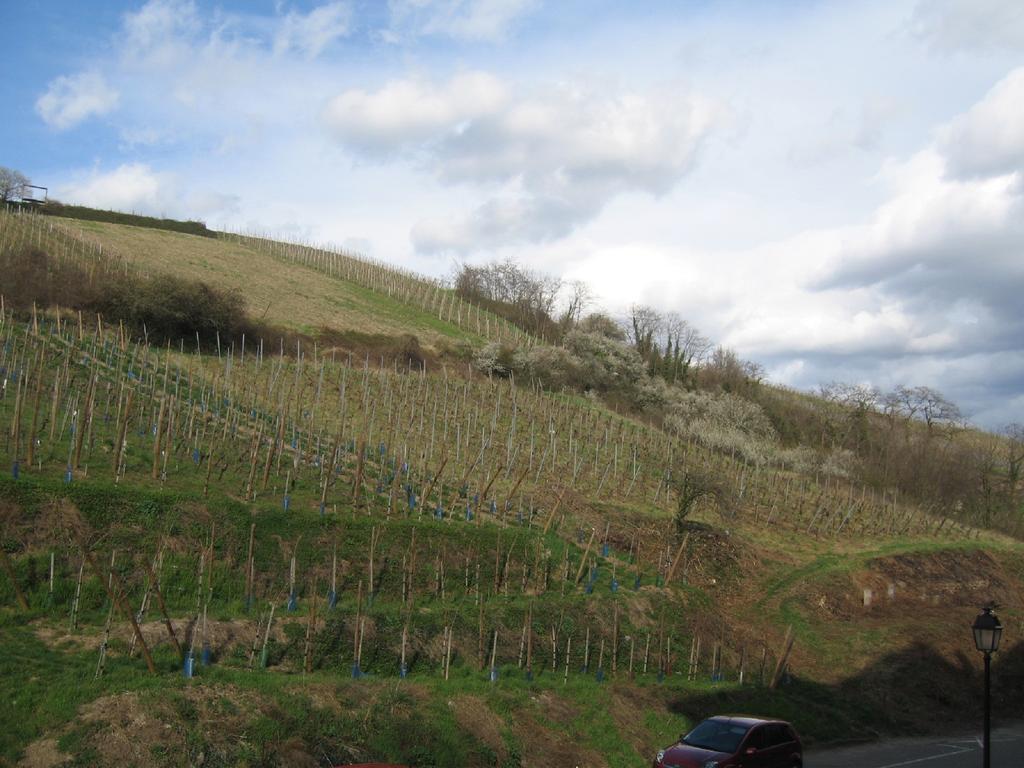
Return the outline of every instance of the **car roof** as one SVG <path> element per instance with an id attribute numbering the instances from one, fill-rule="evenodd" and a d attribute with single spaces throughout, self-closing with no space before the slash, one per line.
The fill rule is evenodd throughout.
<path id="1" fill-rule="evenodd" d="M 789 725 L 785 721 L 774 719 L 768 719 L 744 715 L 719 715 L 708 718 L 712 720 L 730 722 L 749 727 L 757 725 L 774 723 Z"/>

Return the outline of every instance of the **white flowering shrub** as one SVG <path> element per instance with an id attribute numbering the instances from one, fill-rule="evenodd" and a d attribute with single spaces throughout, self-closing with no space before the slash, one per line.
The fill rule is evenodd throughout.
<path id="1" fill-rule="evenodd" d="M 578 388 L 580 379 L 579 362 L 569 351 L 561 347 L 539 345 L 529 349 L 517 351 L 514 358 L 515 374 L 538 382 L 549 390 L 573 389 Z"/>
<path id="2" fill-rule="evenodd" d="M 858 457 L 853 451 L 843 448 L 836 448 L 827 455 L 822 462 L 820 468 L 823 473 L 837 477 L 848 478 L 855 476 L 859 467 L 860 462 Z"/>
<path id="3" fill-rule="evenodd" d="M 805 474 L 812 474 L 820 468 L 821 462 L 818 453 L 810 447 L 803 445 L 790 448 L 779 449 L 775 452 L 774 463 L 783 468 Z"/>
<path id="4" fill-rule="evenodd" d="M 775 430 L 759 405 L 741 397 L 727 393 L 695 392 L 682 392 L 678 390 L 669 390 L 668 413 L 665 420 L 666 428 L 683 437 L 692 437 L 707 446 L 724 452 L 735 453 L 752 463 L 759 464 L 774 460 L 777 449 Z"/>
<path id="5" fill-rule="evenodd" d="M 506 377 L 515 371 L 515 348 L 498 342 L 492 342 L 477 350 L 473 357 L 473 366 L 478 370 L 486 374 L 502 377 Z"/>
<path id="6" fill-rule="evenodd" d="M 578 360 L 580 377 L 578 386 L 585 390 L 592 389 L 601 392 L 612 392 L 629 397 L 636 392 L 638 385 L 648 378 L 645 364 L 633 348 L 625 344 L 602 335 L 575 330 L 566 335 L 563 346 Z"/>

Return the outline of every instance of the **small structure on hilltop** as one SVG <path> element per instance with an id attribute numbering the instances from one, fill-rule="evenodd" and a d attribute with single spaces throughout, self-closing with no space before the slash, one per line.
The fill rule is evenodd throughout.
<path id="1" fill-rule="evenodd" d="M 22 187 L 21 198 L 21 202 L 35 205 L 45 204 L 48 200 L 48 188 L 35 185 L 27 184 Z"/>

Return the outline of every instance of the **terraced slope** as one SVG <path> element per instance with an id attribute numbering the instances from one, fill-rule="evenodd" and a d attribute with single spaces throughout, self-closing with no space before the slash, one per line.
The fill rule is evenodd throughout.
<path id="1" fill-rule="evenodd" d="M 7 670 L 4 720 L 16 719 L 26 700 L 37 714 L 4 735 L 0 750 L 8 759 L 45 746 L 96 764 L 113 761 L 103 744 L 143 740 L 166 764 L 197 759 L 194 747 L 219 760 L 289 764 L 286 742 L 305 760 L 322 748 L 334 760 L 374 757 L 428 764 L 561 764 L 566 740 L 594 765 L 640 765 L 661 742 L 710 710 L 744 708 L 791 717 L 810 738 L 846 737 L 907 720 L 908 706 L 881 719 L 873 710 L 879 653 L 911 653 L 915 642 L 949 636 L 987 586 L 1018 617 L 1020 576 L 1002 563 L 1020 561 L 1021 546 L 831 482 L 762 471 L 573 399 L 516 389 L 507 382 L 457 380 L 311 357 L 220 360 L 147 349 L 108 329 L 102 335 L 44 316 L 26 325 L 4 316 L 0 362 L 9 382 L 0 401 L 1 461 L 13 470 L 0 484 L 4 544 L 13 564 L 0 585 L 0 630 L 21 661 Z M 947 594 L 944 610 L 920 611 L 928 591 L 883 558 L 937 556 L 963 570 L 963 558 L 978 558 L 990 583 Z M 673 525 L 670 474 L 689 467 L 713 473 L 736 499 L 729 506 L 701 505 L 682 531 Z M 879 623 L 856 604 L 861 583 L 881 591 L 891 578 L 918 621 Z M 140 712 L 185 733 L 123 725 L 126 710 Z M 182 654 L 201 668 L 191 683 L 180 676 Z M 160 616 L 165 608 L 181 650 L 179 656 Z M 790 626 L 798 642 L 787 660 L 783 638 Z M 797 680 L 773 692 L 767 684 L 774 678 Z M 127 612 L 143 623 L 136 643 Z M 223 727 L 237 729 L 239 739 L 220 739 Z M 402 729 L 422 735 L 411 748 Z M 390 729 L 382 712 L 400 713 Z M 139 655 L 145 644 L 155 675 Z"/>
<path id="2" fill-rule="evenodd" d="M 510 382 L 352 361 L 304 348 L 299 356 L 190 354 L 152 348 L 117 329 L 43 311 L 14 317 L 8 309 L 0 320 L 0 659 L 0 765 L 26 759 L 33 765 L 311 765 L 378 759 L 414 765 L 646 765 L 655 750 L 712 711 L 748 711 L 790 718 L 810 741 L 924 728 L 974 706 L 976 667 L 965 628 L 981 600 L 996 598 L 1006 624 L 1000 706 L 1024 708 L 1024 676 L 1024 545 L 844 480 L 754 465 L 611 412 L 586 398 L 541 392 Z M 89 253 L 79 233 L 30 221 L 16 240 L 116 268 L 124 260 L 154 270 L 176 256 L 192 273 L 239 281 L 230 269 L 297 270 L 294 280 L 366 287 L 332 275 L 315 251 L 286 254 L 255 242 L 195 244 L 163 232 L 136 234 L 104 223 L 85 236 L 108 237 Z M 410 281 L 370 295 L 408 311 L 435 299 Z M 677 524 L 675 512 L 688 477 L 713 480 L 687 519 Z M 393 306 L 383 328 L 408 329 Z M 457 310 L 437 296 L 438 322 Z M 467 339 L 468 312 L 451 332 Z M 349 316 L 364 329 L 364 305 Z M 416 309 L 425 329 L 436 315 Z"/>

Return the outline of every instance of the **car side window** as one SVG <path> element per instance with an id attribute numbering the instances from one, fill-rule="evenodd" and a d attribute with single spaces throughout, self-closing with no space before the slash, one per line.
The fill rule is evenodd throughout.
<path id="1" fill-rule="evenodd" d="M 764 749 L 767 744 L 765 727 L 756 727 L 748 736 L 745 746 L 748 748 Z"/>
<path id="2" fill-rule="evenodd" d="M 772 746 L 780 745 L 787 743 L 791 740 L 786 726 L 781 724 L 773 724 L 769 726 L 769 740 Z"/>

